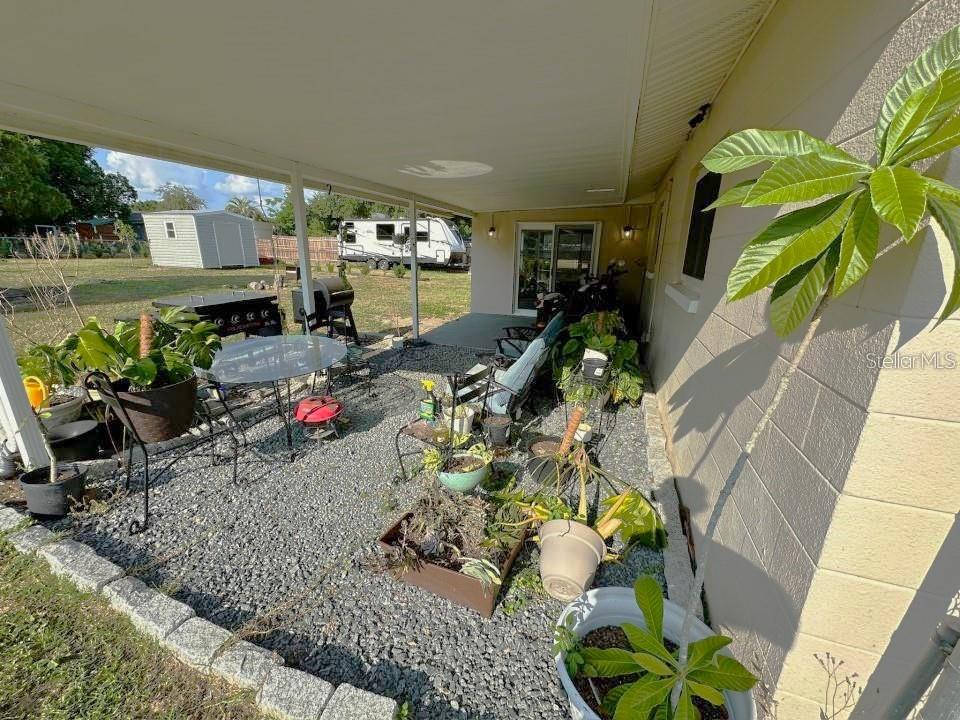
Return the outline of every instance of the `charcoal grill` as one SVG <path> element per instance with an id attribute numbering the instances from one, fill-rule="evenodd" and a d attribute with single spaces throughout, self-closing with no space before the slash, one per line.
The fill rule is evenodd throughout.
<path id="1" fill-rule="evenodd" d="M 351 307 L 354 301 L 355 295 L 353 288 L 343 279 L 338 276 L 331 276 L 313 279 L 315 315 L 308 323 L 304 317 L 302 288 L 292 289 L 292 302 L 295 320 L 305 325 L 309 333 L 326 327 L 330 338 L 337 334 L 352 337 L 355 342 L 360 342 Z"/>
<path id="2" fill-rule="evenodd" d="M 174 296 L 159 298 L 152 303 L 156 307 L 183 307 L 188 311 L 196 313 L 201 319 L 213 322 L 217 327 L 217 334 L 223 337 L 239 333 L 247 335 L 272 336 L 282 334 L 282 320 L 276 295 L 268 292 L 243 290 Z"/>

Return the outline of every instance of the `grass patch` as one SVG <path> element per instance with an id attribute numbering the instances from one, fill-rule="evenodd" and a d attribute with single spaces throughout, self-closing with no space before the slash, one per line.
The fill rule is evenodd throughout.
<path id="1" fill-rule="evenodd" d="M 151 308 L 151 300 L 168 295 L 244 288 L 253 280 L 272 282 L 272 267 L 220 270 L 185 268 L 165 268 L 153 266 L 149 258 L 116 258 L 112 259 L 84 259 L 67 263 L 70 277 L 74 283 L 73 298 L 84 318 L 92 314 L 108 325 L 118 318 L 138 316 L 141 311 Z M 362 274 L 358 266 L 351 268 L 350 281 L 357 293 L 353 311 L 360 331 L 381 332 L 408 325 L 411 311 L 409 274 L 403 279 L 379 271 Z M 419 286 L 420 316 L 424 324 L 454 319 L 468 312 L 470 300 L 470 274 L 421 269 Z M 67 306 L 52 316 L 48 313 L 17 311 L 12 317 L 14 328 L 12 339 L 18 351 L 24 349 L 33 342 L 56 342 L 66 334 L 77 329 L 78 321 L 72 310 Z M 29 288 L 26 277 L 37 274 L 29 260 L 0 259 L 0 287 Z M 280 301 L 289 323 L 292 313 L 290 289 L 281 291 Z"/>
<path id="2" fill-rule="evenodd" d="M 191 670 L 150 639 L 140 634 L 124 616 L 112 610 L 102 597 L 81 592 L 68 582 L 52 575 L 43 561 L 33 556 L 20 556 L 5 539 L 0 538 L 0 719 L 73 720 L 131 718 L 210 720 L 259 718 L 252 692 L 237 690 L 226 683 Z"/>

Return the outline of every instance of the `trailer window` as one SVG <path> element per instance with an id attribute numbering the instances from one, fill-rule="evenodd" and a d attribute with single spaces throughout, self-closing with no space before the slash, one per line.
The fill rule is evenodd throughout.
<path id="1" fill-rule="evenodd" d="M 169 239 L 176 239 L 176 235 L 175 226 L 173 222 L 165 222 L 165 226 L 166 236 Z"/>
<path id="2" fill-rule="evenodd" d="M 417 243 L 425 242 L 429 242 L 429 230 L 423 230 L 417 229 Z M 403 236 L 405 240 L 409 240 L 409 225 L 403 226 Z"/>
<path id="3" fill-rule="evenodd" d="M 342 231 L 342 241 L 346 243 L 356 243 L 356 231 L 354 223 L 348 222 L 349 223 L 344 223 Z"/>
<path id="4" fill-rule="evenodd" d="M 376 239 L 379 241 L 392 241 L 395 233 L 395 226 L 391 223 L 378 223 L 376 226 Z"/>

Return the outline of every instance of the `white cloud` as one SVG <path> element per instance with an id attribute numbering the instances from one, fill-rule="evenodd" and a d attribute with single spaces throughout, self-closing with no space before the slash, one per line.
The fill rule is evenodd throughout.
<path id="1" fill-rule="evenodd" d="M 140 194 L 152 194 L 155 189 L 167 182 L 173 182 L 196 189 L 202 170 L 175 163 L 113 151 L 107 151 L 104 161 L 109 171 L 117 172 L 125 176 Z"/>
<path id="2" fill-rule="evenodd" d="M 248 195 L 255 194 L 257 190 L 256 181 L 252 178 L 242 176 L 234 174 L 228 174 L 222 181 L 218 182 L 214 185 L 215 189 L 221 192 L 234 195 Z"/>

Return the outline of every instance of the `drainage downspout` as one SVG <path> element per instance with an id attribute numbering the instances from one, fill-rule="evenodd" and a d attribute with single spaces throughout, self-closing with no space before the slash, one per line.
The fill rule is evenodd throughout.
<path id="1" fill-rule="evenodd" d="M 913 672 L 905 682 L 895 699 L 880 720 L 902 720 L 915 708 L 932 684 L 936 683 L 919 717 L 923 720 L 960 720 L 960 644 L 960 618 L 947 617 L 939 624 L 924 654 L 919 660 Z"/>

